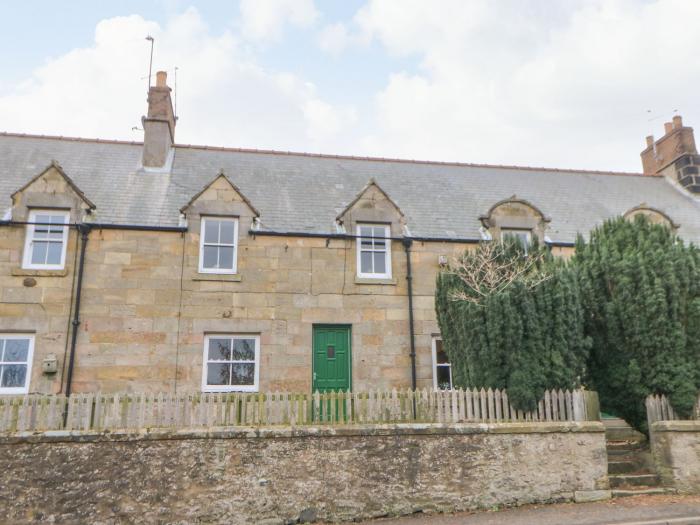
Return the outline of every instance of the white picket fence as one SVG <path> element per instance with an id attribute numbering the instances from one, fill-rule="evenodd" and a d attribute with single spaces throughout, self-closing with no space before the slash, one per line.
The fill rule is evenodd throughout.
<path id="1" fill-rule="evenodd" d="M 682 419 L 676 414 L 667 397 L 664 395 L 651 395 L 646 398 L 645 402 L 647 414 L 648 427 L 651 428 L 652 423 L 659 421 L 669 421 Z M 691 419 L 700 420 L 700 393 L 699 393 Z"/>
<path id="2" fill-rule="evenodd" d="M 338 392 L 305 394 L 283 393 L 248 394 L 238 393 L 138 394 L 129 393 L 109 394 L 75 394 L 70 397 L 33 395 L 0 398 L 0 432 L 60 430 L 93 430 L 251 426 L 281 425 L 354 424 L 417 422 L 455 423 L 459 422 L 566 421 L 599 420 L 598 396 L 595 392 L 581 390 L 567 391 L 557 390 L 547 391 L 534 412 L 516 411 L 510 404 L 506 390 L 462 390 L 436 391 L 424 389 L 358 392 Z"/>

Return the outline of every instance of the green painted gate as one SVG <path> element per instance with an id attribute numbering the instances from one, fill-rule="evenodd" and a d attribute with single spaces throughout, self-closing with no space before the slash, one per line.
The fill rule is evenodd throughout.
<path id="1" fill-rule="evenodd" d="M 314 325 L 313 330 L 313 373 L 312 390 L 321 392 L 334 391 L 347 391 L 351 389 L 351 328 L 347 325 Z"/>

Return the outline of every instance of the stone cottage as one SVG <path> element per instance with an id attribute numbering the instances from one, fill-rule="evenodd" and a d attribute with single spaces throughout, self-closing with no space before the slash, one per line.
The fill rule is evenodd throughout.
<path id="1" fill-rule="evenodd" d="M 536 235 L 556 253 L 565 255 L 571 252 L 577 232 L 586 232 L 609 217 L 642 213 L 675 229 L 687 240 L 700 241 L 700 165 L 691 130 L 676 116 L 658 141 L 650 137 L 642 156 L 644 173 L 616 173 L 398 160 L 181 145 L 174 143 L 176 123 L 165 73 L 158 73 L 156 85 L 150 88 L 143 143 L 0 133 L 0 394 L 135 391 L 297 391 L 407 387 L 450 388 L 450 368 L 441 349 L 433 298 L 436 272 L 451 257 L 480 242 L 511 234 L 526 242 Z"/>

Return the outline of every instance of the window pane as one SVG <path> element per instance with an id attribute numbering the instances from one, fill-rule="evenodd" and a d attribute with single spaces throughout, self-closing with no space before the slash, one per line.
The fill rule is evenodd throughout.
<path id="1" fill-rule="evenodd" d="M 231 356 L 231 339 L 217 338 L 209 338 L 208 360 L 230 360 Z"/>
<path id="2" fill-rule="evenodd" d="M 376 240 L 375 238 L 374 245 L 375 249 L 380 250 L 385 250 L 386 248 L 386 240 L 377 238 Z"/>
<path id="3" fill-rule="evenodd" d="M 373 232 L 373 233 L 375 237 L 383 238 L 387 236 L 386 228 L 382 227 L 374 227 Z"/>
<path id="4" fill-rule="evenodd" d="M 205 223 L 204 243 L 219 243 L 219 225 L 220 221 L 208 219 L 204 219 Z"/>
<path id="5" fill-rule="evenodd" d="M 2 387 L 24 387 L 27 373 L 27 365 L 4 365 L 3 367 L 2 381 L 0 385 Z"/>
<path id="6" fill-rule="evenodd" d="M 381 274 L 386 273 L 386 254 L 383 252 L 376 252 L 372 255 L 374 255 L 374 273 Z"/>
<path id="7" fill-rule="evenodd" d="M 51 226 L 50 228 L 49 226 L 49 231 L 48 238 L 53 240 L 62 241 L 63 237 L 63 232 L 64 228 L 59 226 Z"/>
<path id="8" fill-rule="evenodd" d="M 209 363 L 207 366 L 207 385 L 230 385 L 230 364 L 218 363 Z"/>
<path id="9" fill-rule="evenodd" d="M 36 241 L 32 243 L 32 251 L 31 264 L 45 264 L 46 258 L 47 256 L 48 244 L 49 243 L 45 242 Z"/>
<path id="10" fill-rule="evenodd" d="M 372 266 L 372 258 L 373 252 L 361 252 L 361 273 L 373 273 Z"/>
<path id="11" fill-rule="evenodd" d="M 34 226 L 34 238 L 46 238 L 49 227 L 46 223 L 51 223 L 51 215 L 35 215 L 33 222 L 40 223 L 45 223 L 43 224 L 38 224 Z"/>
<path id="12" fill-rule="evenodd" d="M 255 360 L 255 339 L 233 339 L 233 360 Z"/>
<path id="13" fill-rule="evenodd" d="M 42 240 L 48 239 L 49 237 L 48 231 L 49 226 L 35 225 L 34 230 L 33 239 Z"/>
<path id="14" fill-rule="evenodd" d="M 46 262 L 48 264 L 60 264 L 61 262 L 62 247 L 62 243 L 58 242 L 49 242 L 48 245 L 48 250 Z"/>
<path id="15" fill-rule="evenodd" d="M 448 389 L 452 388 L 450 377 L 450 366 L 436 366 L 437 380 L 437 385 L 439 389 Z"/>
<path id="16" fill-rule="evenodd" d="M 219 248 L 219 261 L 218 268 L 223 269 L 233 269 L 233 247 L 228 247 L 224 246 Z"/>
<path id="17" fill-rule="evenodd" d="M 220 238 L 220 243 L 230 244 L 234 243 L 234 221 L 221 221 Z"/>
<path id="18" fill-rule="evenodd" d="M 5 351 L 3 361 L 8 362 L 26 362 L 28 357 L 29 343 L 29 339 L 8 339 L 5 343 Z"/>
<path id="19" fill-rule="evenodd" d="M 371 237 L 372 235 L 372 231 L 373 231 L 372 227 L 368 227 L 362 226 L 364 227 L 360 227 L 360 236 L 365 237 Z"/>
<path id="20" fill-rule="evenodd" d="M 215 246 L 203 246 L 203 268 L 217 268 L 218 262 L 218 252 L 219 248 Z"/>
<path id="21" fill-rule="evenodd" d="M 254 385 L 254 375 L 255 365 L 252 363 L 237 363 L 232 365 L 233 366 L 232 379 L 232 385 Z"/>
<path id="22" fill-rule="evenodd" d="M 439 364 L 449 364 L 449 360 L 447 355 L 445 351 L 441 350 L 437 350 L 436 353 L 436 362 Z"/>

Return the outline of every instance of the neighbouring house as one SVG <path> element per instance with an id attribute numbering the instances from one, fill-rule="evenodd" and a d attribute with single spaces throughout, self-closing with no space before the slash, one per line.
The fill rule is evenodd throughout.
<path id="1" fill-rule="evenodd" d="M 309 391 L 313 389 L 450 388 L 452 375 L 440 343 L 433 298 L 436 272 L 451 257 L 480 242 L 514 234 L 526 244 L 535 235 L 563 257 L 571 253 L 575 237 L 613 216 L 644 214 L 671 227 L 687 240 L 700 242 L 700 161 L 690 129 L 676 116 L 658 141 L 650 137 L 642 154 L 644 174 L 618 173 L 400 160 L 251 150 L 174 144 L 176 121 L 164 72 L 149 92 L 143 143 L 2 133 L 0 137 L 0 196 L 3 213 L 0 229 L 0 388 L 1 394 L 136 391 Z"/>

